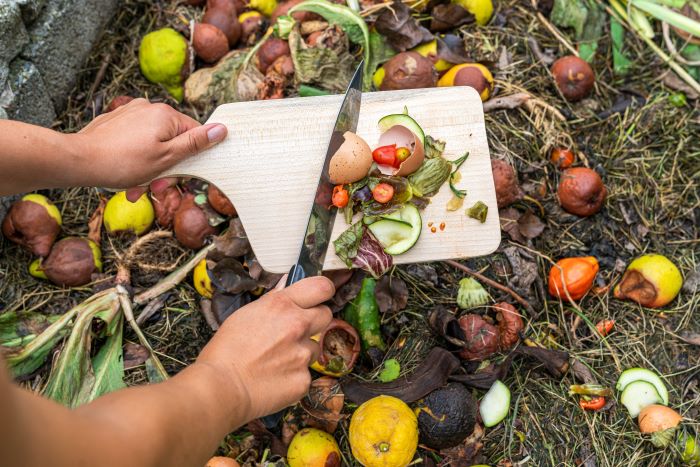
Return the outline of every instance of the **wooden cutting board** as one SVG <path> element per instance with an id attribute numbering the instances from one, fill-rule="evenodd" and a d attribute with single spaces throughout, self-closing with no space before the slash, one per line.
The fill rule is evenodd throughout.
<path id="1" fill-rule="evenodd" d="M 297 259 L 330 136 L 343 95 L 326 96 L 223 104 L 213 112 L 207 123 L 224 123 L 228 128 L 228 136 L 222 143 L 178 165 L 162 175 L 195 176 L 213 183 L 228 196 L 236 208 L 260 264 L 270 272 L 285 273 Z M 468 191 L 463 208 L 449 213 L 445 208 L 452 195 L 447 182 L 422 213 L 423 229 L 419 241 L 407 252 L 394 258 L 397 264 L 479 256 L 492 253 L 500 243 L 500 227 L 481 100 L 474 89 L 467 87 L 442 88 L 364 93 L 357 132 L 374 149 L 379 137 L 377 121 L 385 115 L 403 112 L 404 106 L 428 135 L 446 142 L 444 157 L 451 161 L 469 152 L 469 157 L 460 170 L 462 177 L 457 186 Z M 488 216 L 484 224 L 468 217 L 465 211 L 478 200 L 488 205 Z M 346 268 L 335 254 L 332 242 L 324 264 L 326 270 Z M 342 215 L 337 215 L 331 240 L 338 237 L 348 226 Z"/>

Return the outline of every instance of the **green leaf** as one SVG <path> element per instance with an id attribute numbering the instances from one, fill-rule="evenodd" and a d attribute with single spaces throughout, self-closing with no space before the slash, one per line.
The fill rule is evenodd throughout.
<path id="1" fill-rule="evenodd" d="M 591 61 L 598 46 L 598 40 L 601 38 L 606 16 L 603 9 L 593 0 L 555 0 L 552 11 L 550 15 L 550 19 L 555 25 L 566 28 L 569 27 L 574 30 L 576 39 L 579 43 L 579 54 L 581 58 L 587 61 Z"/>
<path id="2" fill-rule="evenodd" d="M 396 51 L 389 45 L 386 37 L 373 30 L 369 32 L 370 56 L 369 61 L 365 63 L 366 69 L 366 74 L 372 77 L 377 69 L 384 63 L 396 55 Z"/>
<path id="3" fill-rule="evenodd" d="M 384 362 L 384 368 L 380 373 L 378 377 L 380 381 L 385 383 L 390 382 L 395 380 L 399 377 L 400 373 L 400 365 L 397 359 L 389 359 Z"/>
<path id="4" fill-rule="evenodd" d="M 622 51 L 624 44 L 624 37 L 625 35 L 624 28 L 620 22 L 613 16 L 610 17 L 610 30 L 612 42 L 613 65 L 614 73 L 618 75 L 624 75 L 628 72 L 632 62 Z"/>
<path id="5" fill-rule="evenodd" d="M 337 47 L 332 48 L 324 47 L 310 47 L 305 44 L 298 27 L 294 27 L 290 33 L 288 40 L 294 65 L 296 82 L 310 84 L 316 84 L 332 91 L 341 92 L 345 91 L 355 69 L 355 58 L 348 52 L 347 39 Z"/>
<path id="6" fill-rule="evenodd" d="M 359 247 L 364 231 L 364 227 L 362 221 L 358 221 L 341 234 L 334 242 L 334 246 L 336 254 L 348 267 L 352 267 L 352 259 L 356 257 L 358 252 Z"/>

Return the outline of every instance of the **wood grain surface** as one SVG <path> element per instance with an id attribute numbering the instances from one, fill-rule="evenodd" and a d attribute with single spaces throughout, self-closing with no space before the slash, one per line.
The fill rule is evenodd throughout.
<path id="1" fill-rule="evenodd" d="M 189 175 L 204 179 L 214 184 L 230 198 L 237 210 L 258 260 L 267 271 L 280 273 L 287 272 L 297 259 L 330 136 L 343 95 L 326 96 L 225 104 L 217 108 L 208 121 L 226 124 L 229 134 L 224 142 L 180 164 L 162 175 Z M 445 157 L 451 161 L 469 152 L 469 157 L 460 170 L 462 177 L 457 186 L 468 191 L 463 208 L 451 213 L 445 208 L 452 195 L 447 182 L 422 213 L 423 231 L 417 244 L 407 252 L 394 258 L 397 264 L 479 256 L 492 253 L 500 243 L 500 228 L 481 101 L 476 91 L 468 87 L 441 88 L 364 93 L 357 132 L 374 149 L 379 137 L 377 121 L 385 115 L 402 112 L 405 105 L 427 134 L 446 142 Z M 466 216 L 466 209 L 479 200 L 489 206 L 488 216 L 484 225 Z M 338 269 L 346 267 L 335 254 L 331 243 L 323 269 Z M 336 219 L 332 236 L 333 240 L 348 227 L 340 214 Z M 437 229 L 433 234 L 429 225 Z"/>

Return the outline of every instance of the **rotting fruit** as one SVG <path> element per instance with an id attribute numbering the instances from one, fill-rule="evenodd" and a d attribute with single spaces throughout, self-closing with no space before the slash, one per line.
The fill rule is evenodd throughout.
<path id="1" fill-rule="evenodd" d="M 207 3 L 207 8 L 202 18 L 202 22 L 214 26 L 223 32 L 226 37 L 230 47 L 234 47 L 238 42 L 241 36 L 241 25 L 238 19 L 236 8 L 232 0 L 214 1 L 209 0 Z"/>
<path id="2" fill-rule="evenodd" d="M 488 100 L 494 88 L 494 79 L 490 71 L 484 65 L 477 63 L 464 63 L 453 66 L 442 76 L 438 82 L 438 87 L 461 86 L 468 86 L 474 88 L 479 94 L 482 101 Z"/>
<path id="3" fill-rule="evenodd" d="M 449 69 L 454 65 L 442 59 L 438 59 L 437 44 L 437 39 L 432 40 L 432 41 L 416 46 L 412 51 L 416 52 L 425 57 L 431 59 L 434 63 L 434 67 L 438 72 L 442 72 Z"/>
<path id="4" fill-rule="evenodd" d="M 225 55 L 229 49 L 228 37 L 217 27 L 211 24 L 203 23 L 195 23 L 193 30 L 193 47 L 198 57 L 207 63 L 215 63 Z"/>
<path id="5" fill-rule="evenodd" d="M 37 258 L 30 263 L 28 267 L 28 271 L 30 275 L 36 278 L 47 280 L 48 278 L 44 272 L 41 268 L 41 259 Z"/>
<path id="6" fill-rule="evenodd" d="M 561 205 L 567 212 L 583 217 L 591 216 L 601 210 L 607 195 L 607 190 L 598 173 L 591 169 L 583 167 L 569 168 L 563 172 L 557 191 L 558 198 Z"/>
<path id="7" fill-rule="evenodd" d="M 487 24 L 493 14 L 494 9 L 493 7 L 492 0 L 452 0 L 452 3 L 455 3 L 461 6 L 474 16 L 476 23 L 483 26 Z"/>
<path id="8" fill-rule="evenodd" d="M 179 207 L 174 216 L 173 223 L 173 230 L 178 241 L 183 245 L 192 249 L 198 249 L 203 246 L 208 236 L 216 234 L 219 230 L 209 224 L 207 216 L 199 206 L 194 201 L 194 195 L 186 193 L 183 197 Z"/>
<path id="9" fill-rule="evenodd" d="M 645 407 L 641 410 L 638 416 L 638 422 L 641 433 L 651 435 L 651 440 L 655 447 L 666 447 L 673 441 L 678 427 L 682 421 L 682 417 L 679 413 L 672 409 L 663 405 L 653 404 Z"/>
<path id="10" fill-rule="evenodd" d="M 169 187 L 158 194 L 151 192 L 151 197 L 157 223 L 164 228 L 169 228 L 172 224 L 175 213 L 179 207 L 181 201 L 182 195 L 177 187 Z"/>
<path id="11" fill-rule="evenodd" d="M 350 324 L 343 320 L 339 319 L 333 319 L 326 329 L 319 335 L 311 337 L 318 342 L 321 348 L 321 352 L 317 361 L 312 364 L 311 368 L 325 375 L 339 377 L 346 375 L 352 370 L 359 356 L 361 349 L 361 340 L 356 330 Z"/>
<path id="12" fill-rule="evenodd" d="M 492 173 L 494 181 L 497 200 L 497 206 L 500 208 L 506 207 L 523 198 L 524 194 L 518 182 L 517 176 L 513 167 L 505 161 L 498 159 L 491 159 Z"/>
<path id="13" fill-rule="evenodd" d="M 193 283 L 195 288 L 200 295 L 205 298 L 212 299 L 213 291 L 211 280 L 207 268 L 206 259 L 202 259 L 193 270 Z"/>
<path id="14" fill-rule="evenodd" d="M 164 28 L 144 35 L 139 48 L 139 62 L 142 73 L 151 82 L 163 85 L 166 89 L 178 102 L 182 101 L 184 94 L 182 83 L 187 74 L 187 65 L 188 45 L 186 39 L 174 29 Z"/>
<path id="15" fill-rule="evenodd" d="M 209 459 L 204 467 L 240 467 L 240 464 L 235 460 L 229 457 L 216 456 Z"/>
<path id="16" fill-rule="evenodd" d="M 268 68 L 281 56 L 291 56 L 291 51 L 289 45 L 285 40 L 273 37 L 266 40 L 260 47 L 256 53 L 258 68 L 261 73 L 266 73 Z"/>
<path id="17" fill-rule="evenodd" d="M 128 232 L 138 235 L 141 235 L 149 230 L 153 224 L 155 217 L 155 212 L 152 204 L 146 193 L 142 194 L 135 203 L 130 202 L 126 197 L 126 191 L 121 191 L 112 196 L 105 206 L 103 222 L 107 232 L 111 235 Z"/>
<path id="18" fill-rule="evenodd" d="M 463 384 L 454 382 L 432 392 L 416 403 L 415 410 L 417 417 L 421 443 L 435 449 L 444 449 L 453 447 L 461 443 L 473 430 L 476 422 L 477 412 L 477 402 Z"/>
<path id="19" fill-rule="evenodd" d="M 619 299 L 628 299 L 648 308 L 658 308 L 670 303 L 678 295 L 683 283 L 682 275 L 674 263 L 664 256 L 659 254 L 648 254 L 637 258 L 629 264 L 620 282 L 614 289 L 614 296 Z"/>
<path id="20" fill-rule="evenodd" d="M 595 257 L 589 256 L 587 257 L 574 257 L 564 258 L 560 260 L 551 268 L 549 273 L 548 290 L 551 295 L 559 298 L 563 301 L 569 301 L 569 297 L 573 300 L 577 300 L 581 298 L 590 290 L 599 269 L 599 264 Z"/>
<path id="21" fill-rule="evenodd" d="M 437 73 L 431 60 L 415 52 L 408 51 L 400 53 L 393 57 L 383 65 L 384 75 L 379 88 L 382 90 L 391 90 L 412 89 L 433 87 L 436 85 Z"/>
<path id="22" fill-rule="evenodd" d="M 51 282 L 57 285 L 73 287 L 85 285 L 91 281 L 92 274 L 102 270 L 101 253 L 99 246 L 87 238 L 77 237 L 67 237 L 57 242 L 53 247 L 48 257 L 41 263 L 40 268 Z"/>
<path id="23" fill-rule="evenodd" d="M 524 328 L 524 323 L 516 308 L 512 305 L 506 302 L 501 302 L 494 305 L 494 308 L 497 312 L 496 321 L 498 322 L 499 338 L 499 347 L 501 351 L 506 351 L 513 347 L 519 341 L 521 332 Z"/>
<path id="24" fill-rule="evenodd" d="M 416 415 L 405 403 L 396 397 L 380 395 L 365 402 L 355 411 L 351 419 L 349 430 L 349 441 L 353 455 L 360 463 L 366 467 L 407 466 L 412 460 L 416 452 L 419 434 Z"/>
<path id="25" fill-rule="evenodd" d="M 459 355 L 463 360 L 482 360 L 489 357 L 498 351 L 499 347 L 499 332 L 497 328 L 479 315 L 473 314 L 469 314 L 461 317 L 458 321 L 460 327 L 464 335 L 464 339 L 466 346 L 460 350 Z"/>
<path id="26" fill-rule="evenodd" d="M 574 153 L 570 149 L 561 147 L 556 147 L 551 150 L 550 160 L 557 168 L 562 169 L 566 169 L 570 167 L 575 161 L 575 157 Z"/>
<path id="27" fill-rule="evenodd" d="M 207 190 L 207 197 L 208 201 L 212 208 L 220 214 L 227 216 L 234 216 L 236 212 L 235 208 L 229 199 L 215 186 L 210 184 Z"/>
<path id="28" fill-rule="evenodd" d="M 313 428 L 305 428 L 296 433 L 288 448 L 287 455 L 287 461 L 290 467 L 339 467 L 341 464 L 341 454 L 338 446 L 333 436 L 321 430 Z"/>
<path id="29" fill-rule="evenodd" d="M 6 238 L 19 245 L 36 256 L 47 256 L 59 233 L 62 225 L 62 217 L 57 207 L 45 196 L 37 194 L 28 194 L 13 204 L 7 213 L 2 223 L 2 233 Z"/>
<path id="30" fill-rule="evenodd" d="M 575 56 L 571 55 L 557 59 L 552 66 L 551 72 L 555 80 L 556 85 L 562 94 L 568 101 L 575 102 L 581 100 L 589 94 L 593 87 L 595 80 L 594 72 L 588 63 L 582 59 Z"/>

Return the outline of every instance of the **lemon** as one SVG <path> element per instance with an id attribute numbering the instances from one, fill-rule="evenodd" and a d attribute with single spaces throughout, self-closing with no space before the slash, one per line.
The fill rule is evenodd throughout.
<path id="1" fill-rule="evenodd" d="M 416 415 L 404 402 L 397 398 L 390 396 L 381 395 L 371 399 L 362 404 L 355 412 L 352 417 L 349 429 L 349 440 L 354 457 L 363 465 L 367 467 L 404 467 L 411 462 L 417 449 L 419 433 Z"/>
<path id="2" fill-rule="evenodd" d="M 205 259 L 202 259 L 193 270 L 193 280 L 194 286 L 198 293 L 202 296 L 206 298 L 211 298 L 213 294 L 213 290 L 210 277 L 208 273 L 206 261 Z"/>
<path id="3" fill-rule="evenodd" d="M 492 0 L 452 0 L 452 2 L 461 6 L 474 15 L 477 24 L 482 25 L 486 25 L 492 16 L 494 8 L 493 7 Z"/>
<path id="4" fill-rule="evenodd" d="M 139 62 L 142 73 L 151 82 L 163 85 L 166 89 L 178 102 L 182 101 L 184 93 L 182 83 L 183 83 L 182 70 L 186 66 L 188 45 L 186 39 L 174 29 L 164 28 L 144 35 L 139 48 Z"/>
<path id="5" fill-rule="evenodd" d="M 48 280 L 48 278 L 44 272 L 41 268 L 41 259 L 37 258 L 30 263 L 28 267 L 28 271 L 31 276 L 41 279 Z"/>
<path id="6" fill-rule="evenodd" d="M 107 203 L 104 212 L 104 226 L 109 234 L 113 234 L 121 232 L 131 232 L 140 235 L 148 231 L 154 222 L 155 216 L 153 205 L 145 193 L 134 203 L 127 200 L 125 191 L 121 191 L 114 195 Z"/>
<path id="7" fill-rule="evenodd" d="M 62 226 L 62 217 L 57 207 L 46 197 L 42 195 L 38 194 L 29 194 L 22 197 L 22 201 L 28 201 L 33 202 L 40 205 L 44 207 L 49 215 L 56 220 L 58 226 Z"/>
<path id="8" fill-rule="evenodd" d="M 339 448 L 334 438 L 329 434 L 323 431 L 313 428 L 305 428 L 296 433 L 289 446 L 287 454 L 287 461 L 290 467 L 339 467 L 341 464 L 341 456 Z"/>
<path id="9" fill-rule="evenodd" d="M 266 16 L 271 16 L 274 11 L 277 7 L 278 4 L 276 0 L 250 0 L 249 7 L 260 12 Z"/>
<path id="10" fill-rule="evenodd" d="M 433 59 L 437 56 L 437 40 L 432 40 L 432 41 L 422 44 L 411 50 L 425 57 Z M 434 62 L 434 68 L 439 72 L 447 70 L 452 66 L 452 64 L 442 59 L 438 59 L 438 60 Z"/>

